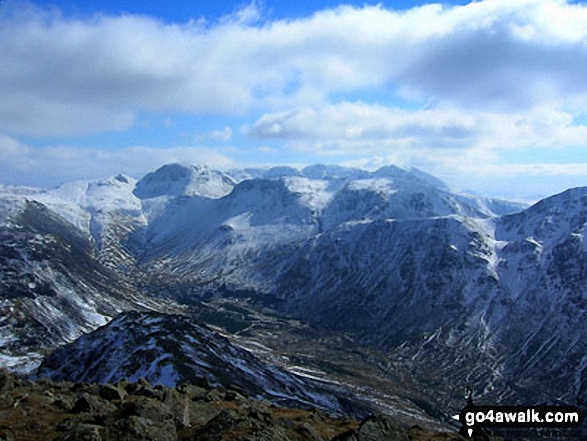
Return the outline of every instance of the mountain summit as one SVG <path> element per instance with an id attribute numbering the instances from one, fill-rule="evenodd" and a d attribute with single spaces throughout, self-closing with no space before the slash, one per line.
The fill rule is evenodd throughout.
<path id="1" fill-rule="evenodd" d="M 170 164 L 161 167 L 155 171 L 148 174 L 138 181 L 134 190 L 134 195 L 141 199 L 147 199 L 162 196 L 200 196 L 208 198 L 218 198 L 230 193 L 235 184 L 233 180 L 221 172 L 211 169 L 205 166 L 193 165 Z"/>

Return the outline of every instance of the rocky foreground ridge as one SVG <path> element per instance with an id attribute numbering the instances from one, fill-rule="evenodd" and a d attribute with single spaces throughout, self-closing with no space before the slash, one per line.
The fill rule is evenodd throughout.
<path id="1" fill-rule="evenodd" d="M 65 441 L 136 440 L 168 441 L 183 440 L 213 441 L 230 440 L 251 441 L 255 440 L 290 441 L 361 441 L 458 440 L 465 439 L 456 434 L 427 431 L 416 426 L 404 429 L 385 416 L 370 416 L 360 422 L 348 416 L 336 417 L 315 409 L 306 410 L 276 406 L 267 401 L 250 398 L 239 387 L 213 387 L 203 378 L 196 384 L 182 384 L 175 388 L 151 384 L 143 378 L 133 383 L 123 380 L 113 384 L 93 384 L 74 382 L 54 382 L 46 378 L 35 381 L 21 378 L 0 369 L 0 440 L 61 440 Z"/>

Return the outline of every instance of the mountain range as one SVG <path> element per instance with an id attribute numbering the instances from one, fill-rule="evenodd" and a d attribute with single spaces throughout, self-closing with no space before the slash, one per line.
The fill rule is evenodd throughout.
<path id="1" fill-rule="evenodd" d="M 0 321 L 0 361 L 16 369 L 31 369 L 48 351 L 102 325 L 122 311 L 136 310 L 177 313 L 217 298 L 242 300 L 262 311 L 274 311 L 310 324 L 318 333 L 348 335 L 359 344 L 385 353 L 387 368 L 403 372 L 429 392 L 436 409 L 455 407 L 461 388 L 471 383 L 478 399 L 494 402 L 573 402 L 587 398 L 587 244 L 587 188 L 575 188 L 530 205 L 461 194 L 420 170 L 387 166 L 373 172 L 337 166 L 281 167 L 219 171 L 200 166 L 168 164 L 136 181 L 123 175 L 100 181 L 69 183 L 55 189 L 0 187 Z"/>

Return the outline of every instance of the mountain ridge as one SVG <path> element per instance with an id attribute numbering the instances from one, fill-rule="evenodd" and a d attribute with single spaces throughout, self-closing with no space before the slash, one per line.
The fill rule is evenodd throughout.
<path id="1" fill-rule="evenodd" d="M 123 176 L 86 186 L 87 201 L 79 206 L 79 190 L 48 191 L 3 189 L 2 204 L 9 229 L 19 204 L 27 197 L 52 212 L 66 214 L 71 226 L 90 246 L 89 255 L 119 277 L 127 277 L 148 301 L 164 298 L 194 304 L 203 299 L 218 297 L 246 298 L 260 308 L 270 307 L 329 331 L 348 333 L 360 342 L 387 351 L 390 360 L 401 365 L 423 383 L 444 394 L 437 405 L 454 406 L 458 384 L 469 378 L 484 399 L 545 401 L 587 398 L 586 330 L 581 318 L 587 310 L 587 254 L 585 242 L 587 219 L 587 188 L 572 189 L 524 208 L 517 204 L 458 194 L 424 173 L 390 166 L 374 172 L 340 167 L 312 166 L 299 170 L 287 168 L 217 172 L 202 168 L 174 165 L 152 173 L 135 183 Z M 213 192 L 229 181 L 234 184 L 226 194 Z"/>

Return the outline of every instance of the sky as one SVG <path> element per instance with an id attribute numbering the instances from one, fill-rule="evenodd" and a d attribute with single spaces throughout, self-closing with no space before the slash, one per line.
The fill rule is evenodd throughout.
<path id="1" fill-rule="evenodd" d="M 578 186 L 587 186 L 587 3 L 561 0 L 498 0 L 435 2 L 428 1 L 340 2 L 332 0 L 287 2 L 267 1 L 92 1 L 70 0 L 42 1 L 0 0 L 0 184 L 51 187 L 71 180 L 103 178 L 122 173 L 138 178 L 164 164 L 174 162 L 205 164 L 220 169 L 273 165 L 339 164 L 374 169 L 389 164 L 418 168 L 441 178 L 453 188 L 484 195 L 531 201 Z"/>

